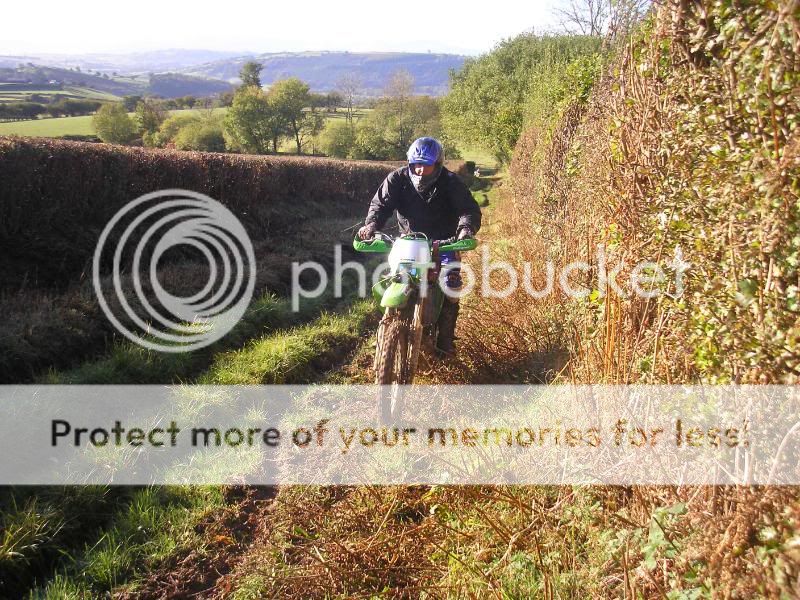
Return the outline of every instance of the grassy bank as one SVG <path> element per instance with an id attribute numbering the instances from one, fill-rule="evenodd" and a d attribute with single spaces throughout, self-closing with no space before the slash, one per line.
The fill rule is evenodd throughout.
<path id="1" fill-rule="evenodd" d="M 5 489 L 3 529 L 6 533 L 0 548 L 0 579 L 9 589 L 22 591 L 38 579 L 40 588 L 33 593 L 45 598 L 90 597 L 141 576 L 171 557 L 192 552 L 201 554 L 214 544 L 213 536 L 199 526 L 209 515 L 232 510 L 225 498 L 226 488 L 211 486 L 127 488 L 91 487 L 78 488 Z M 343 361 L 378 321 L 373 301 L 366 300 L 321 316 L 307 325 L 274 332 L 257 338 L 235 351 L 218 354 L 208 369 L 196 378 L 198 384 L 286 383 L 314 381 Z"/>

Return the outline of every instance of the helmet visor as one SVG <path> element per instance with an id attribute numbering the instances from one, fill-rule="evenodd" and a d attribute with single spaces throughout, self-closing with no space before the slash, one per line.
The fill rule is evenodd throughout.
<path id="1" fill-rule="evenodd" d="M 432 166 L 436 164 L 436 162 L 434 159 L 418 157 L 415 157 L 409 160 L 409 165 L 413 166 L 414 165 L 419 165 L 419 164 L 427 166 Z"/>

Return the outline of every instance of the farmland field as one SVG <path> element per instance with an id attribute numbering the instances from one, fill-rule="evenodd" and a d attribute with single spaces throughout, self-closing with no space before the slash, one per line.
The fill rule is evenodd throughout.
<path id="1" fill-rule="evenodd" d="M 0 123 L 0 135 L 16 135 L 34 137 L 54 137 L 66 135 L 94 135 L 95 131 L 92 122 L 92 115 L 74 117 L 52 118 L 23 121 Z"/>
<path id="2" fill-rule="evenodd" d="M 92 115 L 74 117 L 48 118 L 24 121 L 19 121 L 0 123 L 0 135 L 15 135 L 31 137 L 55 137 L 67 135 L 95 135 L 96 133 L 92 124 Z M 198 109 L 186 109 L 182 110 L 170 111 L 170 115 L 179 114 L 188 114 L 202 112 Z M 223 108 L 214 111 L 222 111 L 227 110 Z M 132 117 L 134 113 L 129 113 Z"/>
<path id="3" fill-rule="evenodd" d="M 82 87 L 66 87 L 63 89 L 54 89 L 50 87 L 38 87 L 33 85 L 25 89 L 21 89 L 17 86 L 8 86 L 0 83 L 0 102 L 15 102 L 28 101 L 28 97 L 34 94 L 47 97 L 54 96 L 61 98 L 78 99 L 88 99 L 104 101 L 116 101 L 120 99 L 119 97 L 109 93 Z"/>
<path id="4" fill-rule="evenodd" d="M 0 135 L 15 135 L 33 137 L 57 137 L 67 135 L 95 135 L 96 133 L 92 125 L 92 116 L 79 116 L 77 117 L 47 118 L 41 119 L 0 123 Z M 170 115 L 181 114 L 201 114 L 206 109 L 184 109 L 180 110 L 170 111 Z M 281 151 L 288 152 L 294 152 L 294 141 L 288 140 L 281 145 Z M 340 108 L 337 113 L 325 113 L 327 119 L 338 118 L 344 118 L 344 111 Z M 355 112 L 356 119 L 360 118 L 370 111 L 370 109 L 360 109 Z M 214 109 L 215 114 L 224 114 L 227 108 Z M 34 93 L 31 91 L 27 91 L 23 94 Z"/>

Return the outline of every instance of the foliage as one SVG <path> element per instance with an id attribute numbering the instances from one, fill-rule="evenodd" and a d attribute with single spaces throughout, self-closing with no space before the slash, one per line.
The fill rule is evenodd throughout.
<path id="1" fill-rule="evenodd" d="M 10 121 L 35 119 L 46 111 L 46 107 L 38 103 L 30 102 L 19 102 L 17 103 L 6 103 L 0 104 L 0 120 L 6 120 Z"/>
<path id="2" fill-rule="evenodd" d="M 226 113 L 224 124 L 225 130 L 228 134 L 234 147 L 251 153 L 264 154 L 277 151 L 278 140 L 286 132 L 286 123 L 265 92 L 254 86 L 244 86 L 237 91 L 234 97 L 233 103 Z"/>
<path id="3" fill-rule="evenodd" d="M 143 100 L 142 96 L 138 95 L 127 95 L 123 97 L 122 102 L 124 107 L 127 112 L 133 112 L 138 104 Z"/>
<path id="4" fill-rule="evenodd" d="M 135 120 L 137 124 L 139 132 L 142 134 L 145 145 L 150 146 L 155 145 L 155 138 L 161 126 L 166 119 L 166 113 L 159 104 L 150 99 L 140 101 L 136 106 L 135 113 Z"/>
<path id="5" fill-rule="evenodd" d="M 296 146 L 297 153 L 302 154 L 305 143 L 311 138 L 320 132 L 324 123 L 323 119 L 311 104 L 311 97 L 309 93 L 309 86 L 297 78 L 289 78 L 275 83 L 270 87 L 269 99 L 274 109 L 287 125 L 288 132 L 294 139 Z M 303 110 L 310 106 L 310 110 Z"/>
<path id="6" fill-rule="evenodd" d="M 60 99 L 48 105 L 45 109 L 49 115 L 54 117 L 86 115 L 90 114 L 98 110 L 102 103 L 94 100 L 81 100 L 66 98 L 68 99 Z"/>
<path id="7" fill-rule="evenodd" d="M 226 148 L 226 144 L 223 126 L 221 118 L 198 118 L 181 127 L 174 138 L 174 144 L 176 149 L 212 152 L 225 152 Z"/>
<path id="8" fill-rule="evenodd" d="M 356 158 L 376 160 L 403 160 L 410 144 L 414 139 L 424 136 L 441 137 L 439 102 L 435 99 L 424 96 L 400 99 L 389 97 L 378 100 L 375 109 L 357 123 L 355 141 L 351 155 Z M 450 157 L 456 156 L 451 153 Z"/>
<path id="9" fill-rule="evenodd" d="M 253 86 L 259 88 L 261 88 L 260 74 L 263 68 L 263 64 L 255 61 L 247 61 L 242 67 L 240 73 L 240 77 L 243 86 Z"/>
<path id="10" fill-rule="evenodd" d="M 153 145 L 160 147 L 166 147 L 173 146 L 176 137 L 181 128 L 197 121 L 197 115 L 191 114 L 175 114 L 166 118 L 153 138 Z"/>
<path id="11" fill-rule="evenodd" d="M 566 67 L 576 59 L 595 55 L 600 49 L 600 39 L 588 36 L 539 36 L 532 34 L 524 34 L 515 38 L 501 42 L 492 52 L 479 58 L 468 60 L 461 71 L 451 74 L 451 91 L 442 102 L 442 119 L 444 128 L 450 138 L 462 145 L 482 147 L 492 152 L 499 161 L 506 163 L 510 160 L 514 146 L 537 106 L 552 108 L 565 88 L 560 82 Z"/>
<path id="12" fill-rule="evenodd" d="M 340 120 L 330 120 L 326 125 L 321 136 L 321 148 L 326 155 L 338 158 L 349 158 L 353 147 L 355 143 L 355 128 L 346 121 Z"/>
<path id="13" fill-rule="evenodd" d="M 136 135 L 136 125 L 133 120 L 129 117 L 121 103 L 109 103 L 102 106 L 93 118 L 92 122 L 98 136 L 105 142 L 109 143 L 124 144 L 128 143 L 134 139 Z"/>

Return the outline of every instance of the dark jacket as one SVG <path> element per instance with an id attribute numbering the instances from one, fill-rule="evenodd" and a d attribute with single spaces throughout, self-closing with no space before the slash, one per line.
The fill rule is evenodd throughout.
<path id="1" fill-rule="evenodd" d="M 432 239 L 446 239 L 456 235 L 461 228 L 468 227 L 475 233 L 479 230 L 481 223 L 481 210 L 465 185 L 458 176 L 444 168 L 435 183 L 423 194 L 418 193 L 411 181 L 407 167 L 402 167 L 389 174 L 377 191 L 371 202 L 365 224 L 375 223 L 378 230 L 382 229 L 395 210 L 397 210 L 400 233 L 422 232 Z"/>

